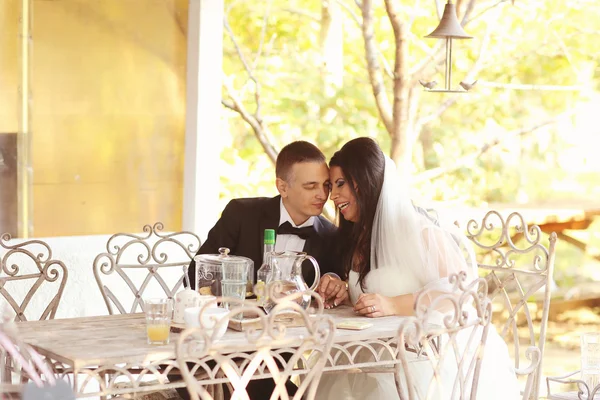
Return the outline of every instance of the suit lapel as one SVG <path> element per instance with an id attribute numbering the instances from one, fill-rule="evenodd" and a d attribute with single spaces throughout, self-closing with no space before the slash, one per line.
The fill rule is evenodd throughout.
<path id="1" fill-rule="evenodd" d="M 265 203 L 265 205 L 262 211 L 262 214 L 259 218 L 259 222 L 258 226 L 259 230 L 257 246 L 258 246 L 261 262 L 262 262 L 263 251 L 264 241 L 264 229 L 272 229 L 277 230 L 279 224 L 280 214 L 280 196 L 276 196 Z M 261 266 L 256 267 L 255 265 L 255 271 Z"/>

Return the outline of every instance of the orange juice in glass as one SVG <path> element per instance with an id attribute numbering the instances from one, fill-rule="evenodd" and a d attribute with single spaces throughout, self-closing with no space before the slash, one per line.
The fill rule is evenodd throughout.
<path id="1" fill-rule="evenodd" d="M 171 299 L 146 299 L 145 303 L 146 327 L 148 344 L 164 345 L 169 344 L 170 328 L 173 308 Z"/>
<path id="2" fill-rule="evenodd" d="M 150 344 L 158 343 L 161 344 L 169 344 L 169 338 L 170 326 L 166 324 L 147 324 L 147 332 L 148 340 Z"/>

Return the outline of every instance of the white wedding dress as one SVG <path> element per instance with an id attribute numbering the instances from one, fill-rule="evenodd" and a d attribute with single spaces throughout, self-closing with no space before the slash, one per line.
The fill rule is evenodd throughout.
<path id="1" fill-rule="evenodd" d="M 438 220 L 414 208 L 403 180 L 398 178 L 394 161 L 385 156 L 384 179 L 372 227 L 370 269 L 364 280 L 365 293 L 377 293 L 389 297 L 417 293 L 426 287 L 441 293 L 451 290 L 447 277 L 464 271 L 469 279 L 477 278 L 477 267 L 471 243 L 454 227 L 441 227 Z M 519 398 L 519 386 L 506 345 L 493 326 L 490 326 L 484 352 L 477 391 L 477 399 L 488 400 L 510 400 Z M 338 373 L 323 375 L 316 394 L 317 399 L 363 400 L 367 399 L 390 400 L 399 399 L 393 374 Z M 426 393 L 432 376 L 431 363 L 417 361 L 408 365 L 421 393 Z M 445 400 L 451 396 L 456 367 L 446 363 L 442 369 L 442 386 L 434 399 Z M 363 291 L 358 283 L 359 273 L 350 270 L 348 282 L 350 299 L 354 305 Z M 359 362 L 368 362 L 374 358 L 371 354 L 365 351 Z M 468 335 L 470 331 L 460 332 Z M 477 349 L 466 349 L 473 352 Z"/>
<path id="2" fill-rule="evenodd" d="M 507 346 L 497 333 L 492 325 L 487 339 L 478 386 L 477 399 L 492 400 L 508 400 L 520 398 L 518 383 L 508 352 Z M 371 374 L 367 373 L 353 374 L 336 373 L 324 375 L 321 379 L 317 392 L 316 399 L 321 400 L 333 399 L 356 400 L 392 400 L 399 399 L 393 374 Z M 372 293 L 378 293 L 390 297 L 408 293 L 413 293 L 421 288 L 415 287 L 418 280 L 409 273 L 400 274 L 397 269 L 375 269 L 368 274 L 365 281 L 365 291 Z M 410 364 L 410 368 L 415 368 L 412 375 L 416 379 L 422 378 L 418 384 L 424 394 L 429 386 L 431 374 L 431 365 L 426 362 Z M 356 302 L 362 291 L 358 282 L 358 273 L 351 271 L 349 275 L 349 291 L 352 304 Z M 448 399 L 450 390 L 442 390 L 442 395 L 435 399 Z M 372 359 L 372 355 L 364 353 L 363 360 Z"/>

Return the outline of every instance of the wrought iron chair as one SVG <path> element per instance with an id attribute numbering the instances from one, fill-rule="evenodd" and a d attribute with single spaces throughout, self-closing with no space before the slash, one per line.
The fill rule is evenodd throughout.
<path id="1" fill-rule="evenodd" d="M 182 286 L 186 275 L 185 270 L 192 258 L 199 249 L 201 244 L 198 236 L 191 232 L 178 232 L 166 234 L 161 233 L 163 226 L 160 222 L 152 226 L 148 225 L 143 227 L 144 235 L 121 233 L 111 236 L 107 242 L 107 251 L 96 256 L 93 265 L 94 275 L 110 314 L 119 313 L 123 314 L 141 312 L 144 308 L 143 297 L 150 289 L 161 294 L 157 297 L 164 296 L 171 299 Z"/>
<path id="2" fill-rule="evenodd" d="M 554 232 L 549 237 L 549 247 L 542 245 L 542 230 L 537 226 L 528 226 L 524 217 L 516 212 L 510 213 L 506 218 L 497 211 L 489 211 L 481 221 L 471 220 L 466 225 L 466 236 L 475 244 L 480 275 L 485 275 L 489 286 L 489 296 L 500 311 L 495 319 L 500 334 L 508 343 L 511 338 L 514 343 L 509 348 L 515 361 L 515 372 L 526 380 L 523 392 L 523 399 L 538 399 L 542 374 L 542 364 L 551 296 L 551 285 L 555 259 L 557 236 Z"/>
<path id="3" fill-rule="evenodd" d="M 401 324 L 398 335 L 398 358 L 401 362 L 395 366 L 395 379 L 400 399 L 412 400 L 437 398 L 443 394 L 444 398 L 459 399 L 475 399 L 483 354 L 492 315 L 491 301 L 487 297 L 487 283 L 485 279 L 480 278 L 467 282 L 467 274 L 463 272 L 457 275 L 452 275 L 447 279 L 452 288 L 446 292 L 441 292 L 436 288 L 423 290 L 416 298 L 415 307 L 415 316 L 407 319 Z M 431 375 L 427 386 L 416 383 L 415 378 L 425 381 Z M 410 349 L 418 349 L 418 361 L 415 355 Z M 443 377 L 445 385 L 441 386 Z M 419 369 L 414 368 L 418 363 Z"/>
<path id="4" fill-rule="evenodd" d="M 48 244 L 40 240 L 30 240 L 12 244 L 10 234 L 3 234 L 0 238 L 0 294 L 12 308 L 16 315 L 15 321 L 54 319 L 64 290 L 68 275 L 66 266 L 60 261 L 52 259 L 52 251 Z M 27 308 L 32 303 L 39 305 L 44 309 L 40 316 L 34 316 L 28 313 Z M 42 286 L 44 290 L 39 290 Z"/>
<path id="5" fill-rule="evenodd" d="M 231 298 L 221 298 L 217 301 L 228 301 L 231 310 L 226 317 L 217 322 L 211 332 L 202 323 L 202 315 L 211 304 L 206 305 L 202 310 L 199 317 L 201 327 L 184 330 L 177 341 L 176 350 L 177 362 L 185 381 L 192 400 L 211 400 L 215 397 L 212 392 L 216 385 L 227 383 L 234 399 L 247 399 L 246 386 L 251 379 L 273 378 L 275 382 L 274 399 L 289 399 L 285 384 L 291 376 L 303 376 L 302 381 L 293 399 L 314 399 L 321 374 L 332 346 L 335 333 L 335 326 L 331 318 L 323 314 L 323 302 L 319 295 L 313 292 L 299 292 L 277 299 L 277 304 L 268 315 L 262 308 L 241 303 Z M 243 313 L 245 318 L 254 317 L 253 328 L 247 330 L 239 341 L 219 341 L 218 336 L 219 327 L 233 318 L 239 317 Z M 294 335 L 286 335 L 287 330 L 281 318 L 290 318 L 290 313 L 302 321 L 302 327 L 294 328 L 303 330 L 302 336 Z M 314 315 L 304 310 L 297 302 L 301 296 L 311 296 L 317 305 Z M 276 298 L 275 291 L 271 292 L 271 298 Z"/>
<path id="6" fill-rule="evenodd" d="M 200 248 L 201 242 L 196 234 L 185 231 L 166 234 L 162 233 L 163 224 L 159 222 L 151 226 L 146 224 L 143 228 L 144 235 L 121 233 L 115 234 L 108 239 L 105 252 L 96 256 L 93 263 L 94 275 L 106 304 L 109 314 L 124 314 L 140 312 L 144 310 L 143 296 L 152 291 L 151 297 L 167 297 L 172 299 L 182 286 L 187 274 L 187 268 L 192 258 Z M 142 372 L 138 368 L 128 369 L 124 372 L 114 371 L 106 371 L 106 376 L 113 380 L 122 373 L 128 378 L 124 384 L 137 388 L 141 385 L 134 376 Z M 167 365 L 156 365 L 154 374 L 161 382 L 173 368 Z M 176 374 L 170 378 L 178 379 Z"/>

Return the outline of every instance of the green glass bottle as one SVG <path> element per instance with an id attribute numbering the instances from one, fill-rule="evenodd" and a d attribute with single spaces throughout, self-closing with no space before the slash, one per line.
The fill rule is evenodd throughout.
<path id="1" fill-rule="evenodd" d="M 280 279 L 280 272 L 278 268 L 271 265 L 270 259 L 270 255 L 275 249 L 275 230 L 271 229 L 265 229 L 264 233 L 263 262 L 260 268 L 257 272 L 257 282 L 255 292 L 257 296 L 257 301 L 259 305 L 263 305 L 265 301 L 265 297 L 266 285 L 272 281 Z"/>

